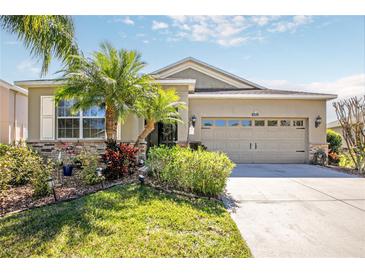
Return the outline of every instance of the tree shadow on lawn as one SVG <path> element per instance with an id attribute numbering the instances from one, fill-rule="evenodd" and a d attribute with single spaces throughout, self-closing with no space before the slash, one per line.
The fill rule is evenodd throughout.
<path id="1" fill-rule="evenodd" d="M 100 224 L 99 220 L 105 220 L 114 214 L 117 214 L 118 221 L 127 221 L 131 216 L 120 213 L 126 212 L 136 214 L 132 209 L 143 205 L 147 206 L 156 199 L 160 201 L 166 200 L 182 206 L 187 205 L 211 215 L 220 215 L 226 213 L 223 205 L 214 201 L 210 201 L 203 199 L 198 199 L 190 200 L 163 193 L 149 187 L 134 185 L 112 187 L 114 188 L 86 196 L 76 200 L 43 207 L 4 217 L 0 221 L 0 246 L 2 247 L 0 251 L 0 257 L 15 257 L 46 256 L 45 251 L 47 244 L 55 240 L 60 233 L 67 231 L 65 240 L 68 247 L 76 247 L 86 239 L 90 233 L 97 234 L 97 236 L 104 237 L 115 233 L 112 228 Z M 130 199 L 137 199 L 137 204 L 129 202 Z"/>

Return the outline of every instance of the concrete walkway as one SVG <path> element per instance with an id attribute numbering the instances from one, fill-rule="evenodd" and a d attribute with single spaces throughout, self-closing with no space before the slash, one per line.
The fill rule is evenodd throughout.
<path id="1" fill-rule="evenodd" d="M 225 203 L 237 225 L 255 257 L 365 257 L 365 179 L 345 174 L 325 168 L 308 165 L 270 165 L 266 164 L 258 165 L 237 165 L 227 183 L 227 195 Z"/>

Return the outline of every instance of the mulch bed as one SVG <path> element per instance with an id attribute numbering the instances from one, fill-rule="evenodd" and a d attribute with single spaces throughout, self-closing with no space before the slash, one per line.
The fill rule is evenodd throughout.
<path id="1" fill-rule="evenodd" d="M 332 165 L 328 165 L 327 167 L 337 171 L 352 175 L 358 176 L 361 177 L 365 177 L 365 174 L 362 174 L 358 172 L 359 171 L 354 169 L 342 167 Z"/>
<path id="2" fill-rule="evenodd" d="M 53 193 L 48 196 L 37 199 L 33 198 L 33 190 L 31 185 L 27 185 L 16 187 L 12 187 L 0 194 L 0 217 L 13 213 L 18 212 L 37 207 L 74 199 L 117 185 L 126 184 L 138 181 L 137 174 L 130 175 L 118 180 L 111 181 L 107 181 L 102 184 L 90 185 L 86 185 L 81 182 L 78 176 L 78 170 L 75 170 L 75 174 L 70 177 L 61 176 L 61 181 L 62 183 L 55 186 L 55 190 L 57 201 L 54 198 Z"/>

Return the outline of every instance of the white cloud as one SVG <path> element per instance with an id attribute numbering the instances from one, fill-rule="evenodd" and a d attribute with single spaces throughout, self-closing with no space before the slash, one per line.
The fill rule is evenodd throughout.
<path id="1" fill-rule="evenodd" d="M 142 41 L 144 44 L 148 44 L 149 42 L 149 40 L 144 40 Z"/>
<path id="2" fill-rule="evenodd" d="M 30 60 L 25 60 L 23 61 L 17 65 L 17 69 L 21 72 L 27 72 L 35 75 L 40 73 L 41 68 L 36 65 L 35 63 Z"/>
<path id="3" fill-rule="evenodd" d="M 287 31 L 294 32 L 296 31 L 298 27 L 311 23 L 313 21 L 311 16 L 297 15 L 299 16 L 295 16 L 289 21 L 281 21 L 274 23 L 272 27 L 270 28 L 269 29 L 270 32 L 285 32 Z"/>
<path id="4" fill-rule="evenodd" d="M 294 84 L 286 80 L 265 80 L 261 81 L 263 85 L 269 88 L 287 89 L 300 90 L 311 92 L 328 93 L 333 94 L 337 94 L 339 98 L 344 98 L 354 96 L 360 96 L 365 94 L 365 74 L 357 74 L 353 75 L 342 77 L 334 81 L 318 82 L 314 82 L 303 84 Z"/>
<path id="5" fill-rule="evenodd" d="M 136 23 L 128 16 L 124 17 L 118 17 L 111 20 L 111 22 L 122 23 L 129 25 L 133 25 Z"/>
<path id="6" fill-rule="evenodd" d="M 313 19 L 308 16 L 295 16 L 291 17 L 269 16 L 242 16 L 238 15 L 236 16 L 170 16 L 171 21 L 172 19 L 171 28 L 173 37 L 169 37 L 167 41 L 178 41 L 184 39 L 200 42 L 208 42 L 215 43 L 222 46 L 227 47 L 239 46 L 249 41 L 262 41 L 264 38 L 263 33 L 267 31 L 276 32 L 290 31 L 294 32 L 298 28 L 303 25 L 310 23 Z"/>
<path id="7" fill-rule="evenodd" d="M 313 82 L 305 84 L 293 84 L 286 80 L 269 80 L 259 81 L 265 86 L 269 88 L 273 88 L 291 90 L 296 90 L 321 93 L 337 94 L 339 99 L 349 98 L 355 96 L 365 96 L 365 74 L 357 74 L 353 75 L 342 77 L 334 81 L 318 82 Z M 327 121 L 330 122 L 336 120 L 336 114 L 332 104 L 333 101 L 328 101 L 327 104 Z"/>
<path id="8" fill-rule="evenodd" d="M 248 38 L 240 37 L 235 37 L 237 38 L 227 39 L 220 39 L 216 42 L 219 44 L 223 46 L 237 46 L 242 44 L 246 42 L 247 42 Z"/>
<path id="9" fill-rule="evenodd" d="M 246 29 L 249 25 L 245 17 L 241 16 L 171 16 L 172 22 L 173 20 L 172 26 L 177 29 L 177 31 L 174 38 L 170 38 L 169 41 L 177 41 L 183 39 L 188 39 L 194 41 L 203 42 L 207 41 L 216 43 L 223 46 L 238 46 L 250 39 L 240 33 Z"/>
<path id="10" fill-rule="evenodd" d="M 123 20 L 122 22 L 128 25 L 133 25 L 136 23 L 134 21 L 127 16 L 126 16 Z"/>
<path id="11" fill-rule="evenodd" d="M 316 90 L 324 92 L 333 93 L 337 94 L 341 98 L 353 96 L 365 95 L 365 74 L 356 74 L 358 75 L 353 75 L 340 78 L 333 82 L 313 82 L 305 86 L 310 90 Z"/>
<path id="12" fill-rule="evenodd" d="M 170 26 L 167 23 L 153 20 L 152 25 L 152 29 L 155 30 L 166 29 Z"/>
<path id="13" fill-rule="evenodd" d="M 259 26 L 265 26 L 271 22 L 272 21 L 276 20 L 280 18 L 280 16 L 252 16 L 251 21 Z"/>

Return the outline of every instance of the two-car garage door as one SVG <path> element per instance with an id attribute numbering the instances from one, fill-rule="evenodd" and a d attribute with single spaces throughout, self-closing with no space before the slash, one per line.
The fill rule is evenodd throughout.
<path id="1" fill-rule="evenodd" d="M 305 163 L 307 157 L 306 144 L 307 128 L 305 119 L 267 118 L 259 118 L 255 119 L 249 118 L 203 118 L 201 136 L 202 142 L 209 150 L 225 152 L 235 163 Z"/>

